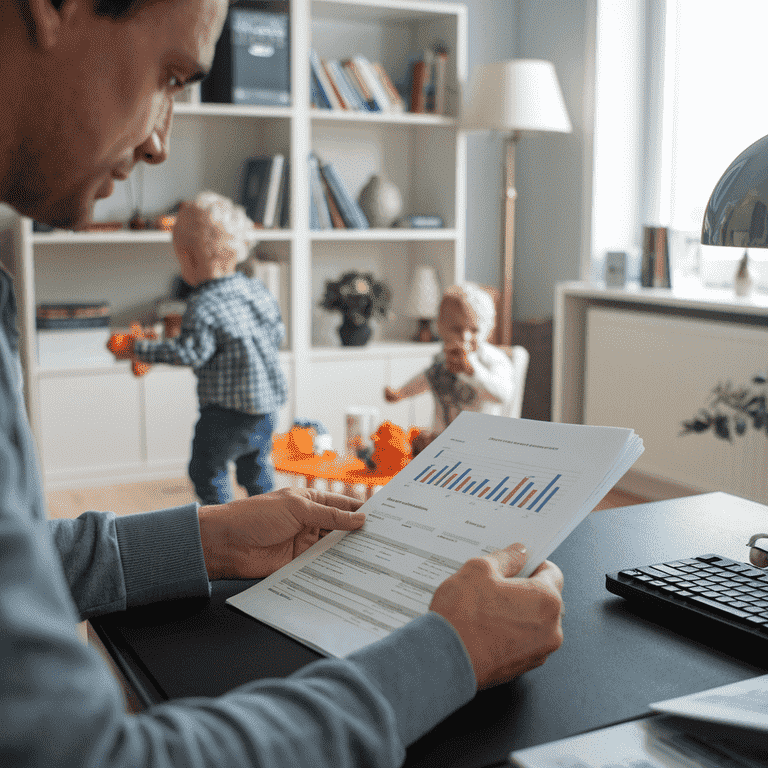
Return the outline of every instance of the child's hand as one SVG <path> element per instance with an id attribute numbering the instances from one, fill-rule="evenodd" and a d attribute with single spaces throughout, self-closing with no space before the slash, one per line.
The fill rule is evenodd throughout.
<path id="1" fill-rule="evenodd" d="M 128 334 L 113 334 L 108 341 L 107 346 L 108 350 L 113 353 L 117 360 L 128 360 L 132 359 L 134 350 L 135 336 Z"/>
<path id="2" fill-rule="evenodd" d="M 384 395 L 387 402 L 393 403 L 397 402 L 401 399 L 400 391 L 387 386 L 384 391 Z"/>
<path id="3" fill-rule="evenodd" d="M 466 351 L 463 344 L 455 344 L 453 345 L 446 345 L 445 350 L 446 366 L 450 372 L 457 374 L 463 372 L 469 375 L 474 375 L 474 369 L 468 360 Z"/>

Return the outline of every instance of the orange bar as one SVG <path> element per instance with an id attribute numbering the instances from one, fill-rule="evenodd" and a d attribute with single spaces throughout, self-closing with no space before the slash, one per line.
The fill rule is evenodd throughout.
<path id="1" fill-rule="evenodd" d="M 522 507 L 524 505 L 533 497 L 536 492 L 537 494 L 537 489 L 534 489 L 528 494 L 518 506 L 518 507 Z"/>
<path id="2" fill-rule="evenodd" d="M 461 489 L 467 482 L 471 480 L 471 476 L 468 476 L 459 484 L 455 490 L 457 492 L 461 490 Z"/>
<path id="3" fill-rule="evenodd" d="M 490 486 L 488 486 L 485 488 L 479 493 L 478 498 L 482 498 L 486 492 L 487 492 L 490 490 Z"/>
<path id="4" fill-rule="evenodd" d="M 518 484 L 500 503 L 506 504 L 512 497 L 530 478 L 526 477 L 518 483 Z"/>
<path id="5" fill-rule="evenodd" d="M 455 472 L 454 474 L 449 477 L 445 482 L 441 484 L 441 487 L 444 487 L 458 476 Z"/>
<path id="6" fill-rule="evenodd" d="M 426 482 L 434 473 L 435 471 L 433 468 L 421 481 L 422 483 Z"/>

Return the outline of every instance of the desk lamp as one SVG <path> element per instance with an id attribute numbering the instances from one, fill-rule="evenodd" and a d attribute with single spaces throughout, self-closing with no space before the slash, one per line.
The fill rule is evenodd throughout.
<path id="1" fill-rule="evenodd" d="M 441 293 L 435 268 L 427 266 L 418 266 L 415 271 L 404 314 L 417 319 L 419 324 L 416 334 L 412 340 L 419 342 L 435 342 L 437 338 L 432 331 L 431 322 L 437 317 L 441 298 Z"/>
<path id="2" fill-rule="evenodd" d="M 510 346 L 512 338 L 512 303 L 514 260 L 514 226 L 516 197 L 515 180 L 515 147 L 522 131 L 571 132 L 571 125 L 553 64 L 547 61 L 528 59 L 518 59 L 482 65 L 475 70 L 467 91 L 466 110 L 461 122 L 464 131 L 487 130 L 503 133 L 506 137 L 506 154 L 504 200 L 504 249 L 501 306 L 501 333 L 500 344 Z"/>

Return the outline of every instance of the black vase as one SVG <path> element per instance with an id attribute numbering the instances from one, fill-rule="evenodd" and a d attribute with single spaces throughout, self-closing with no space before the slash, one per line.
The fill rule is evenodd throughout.
<path id="1" fill-rule="evenodd" d="M 350 316 L 344 316 L 343 322 L 338 331 L 343 345 L 348 346 L 363 346 L 368 342 L 372 334 L 372 330 L 366 319 L 361 323 L 355 323 Z"/>

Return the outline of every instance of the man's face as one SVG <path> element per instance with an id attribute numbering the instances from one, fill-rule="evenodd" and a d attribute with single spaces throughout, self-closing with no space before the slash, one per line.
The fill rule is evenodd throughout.
<path id="1" fill-rule="evenodd" d="M 91 0 L 66 0 L 62 10 L 62 23 L 53 46 L 40 52 L 40 65 L 30 77 L 33 94 L 11 172 L 9 202 L 22 213 L 55 226 L 75 229 L 89 223 L 95 200 L 112 194 L 115 179 L 125 179 L 137 162 L 162 163 L 168 155 L 173 96 L 183 85 L 204 75 L 210 67 L 216 43 L 226 16 L 228 0 L 156 0 L 144 3 L 134 14 L 120 21 L 94 15 Z"/>

